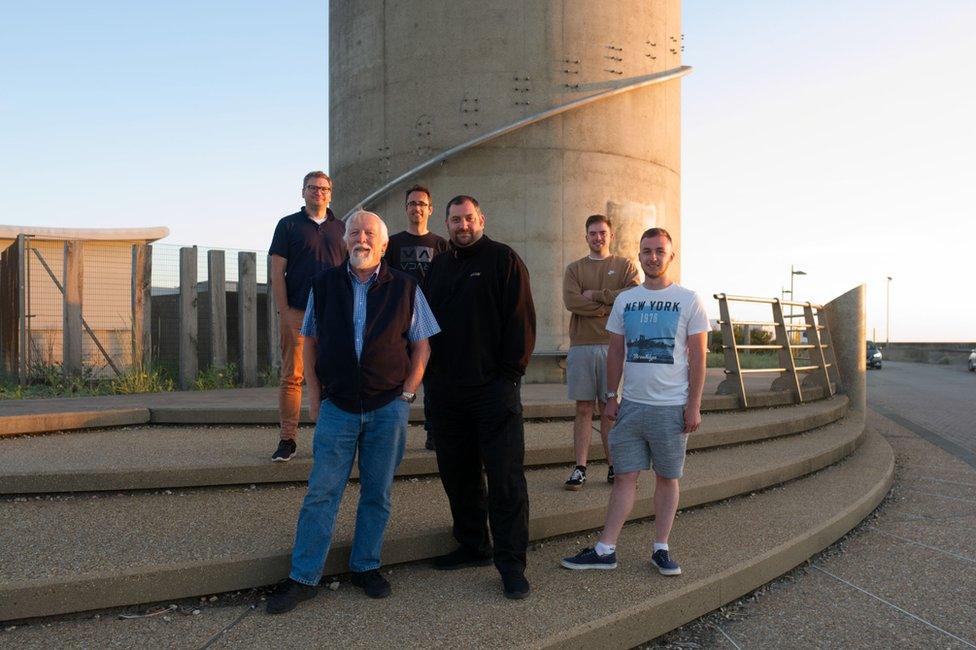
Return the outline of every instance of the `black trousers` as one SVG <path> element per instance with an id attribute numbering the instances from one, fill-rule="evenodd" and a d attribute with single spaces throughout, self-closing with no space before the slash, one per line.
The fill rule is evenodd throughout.
<path id="1" fill-rule="evenodd" d="M 500 572 L 521 572 L 525 570 L 528 539 L 529 504 L 524 469 L 524 431 L 519 383 L 500 378 L 478 387 L 430 385 L 430 422 L 441 480 L 449 500 L 453 518 L 453 535 L 460 545 L 472 551 L 487 554 L 493 549 L 494 563 Z"/>

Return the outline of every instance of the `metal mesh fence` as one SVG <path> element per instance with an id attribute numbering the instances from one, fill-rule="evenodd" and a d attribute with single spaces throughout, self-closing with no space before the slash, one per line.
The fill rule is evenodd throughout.
<path id="1" fill-rule="evenodd" d="M 108 241 L 83 241 L 78 250 L 80 273 L 65 277 L 65 240 L 29 238 L 25 263 L 25 304 L 27 369 L 32 377 L 42 376 L 63 362 L 64 322 L 64 294 L 67 283 L 79 282 L 81 286 L 82 322 L 81 352 L 82 372 L 94 378 L 109 377 L 131 364 L 131 247 L 134 242 Z"/>
<path id="2" fill-rule="evenodd" d="M 65 318 L 65 305 L 74 290 L 79 289 L 81 328 L 69 327 L 68 342 L 74 341 L 80 351 L 80 372 L 86 379 L 108 379 L 124 373 L 133 366 L 133 246 L 144 242 L 90 239 L 81 241 L 52 237 L 26 236 L 0 243 L 3 252 L 3 285 L 0 289 L 3 311 L 1 338 L 4 342 L 2 371 L 5 375 L 45 380 L 61 374 L 63 367 L 76 367 L 78 356 L 65 355 L 65 322 L 77 323 L 77 319 Z M 175 375 L 179 360 L 179 316 L 180 246 L 168 244 L 153 244 L 150 282 L 151 346 L 146 359 Z M 237 305 L 238 253 L 247 251 L 198 247 L 196 284 L 199 338 L 199 368 L 211 366 L 210 340 L 213 323 L 209 308 L 208 252 L 222 250 L 224 257 L 224 289 L 226 293 L 226 338 L 228 362 L 237 363 L 238 351 Z M 259 326 L 258 359 L 267 359 L 267 257 L 256 253 L 254 274 L 258 289 L 256 309 Z M 70 243 L 72 263 L 65 267 Z"/>

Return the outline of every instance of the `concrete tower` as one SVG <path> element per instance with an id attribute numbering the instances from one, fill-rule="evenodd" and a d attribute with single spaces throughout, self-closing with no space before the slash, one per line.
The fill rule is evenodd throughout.
<path id="1" fill-rule="evenodd" d="M 680 242 L 680 78 L 688 69 L 681 66 L 680 2 L 676 0 L 537 0 L 492 0 L 330 0 L 330 172 L 335 179 L 334 206 L 340 215 L 362 203 L 385 217 L 394 233 L 405 226 L 403 190 L 417 181 L 432 188 L 435 206 L 430 229 L 445 235 L 444 206 L 452 196 L 463 193 L 477 196 L 486 215 L 488 235 L 515 247 L 529 268 L 538 318 L 537 356 L 557 355 L 568 350 L 568 315 L 560 300 L 564 266 L 586 253 L 582 223 L 593 212 L 609 214 L 617 234 L 617 252 L 636 258 L 637 238 L 646 227 L 663 226 Z"/>

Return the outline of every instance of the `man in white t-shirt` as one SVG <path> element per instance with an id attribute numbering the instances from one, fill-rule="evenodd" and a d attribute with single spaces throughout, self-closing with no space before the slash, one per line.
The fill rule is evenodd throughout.
<path id="1" fill-rule="evenodd" d="M 616 474 L 603 531 L 597 545 L 561 561 L 564 567 L 572 569 L 613 569 L 617 567 L 616 542 L 634 504 L 639 471 L 653 468 L 655 475 L 654 509 L 655 513 L 655 540 L 650 562 L 664 575 L 680 575 L 680 566 L 670 557 L 668 540 L 679 500 L 679 480 L 682 475 L 688 434 L 697 430 L 701 422 L 700 408 L 706 368 L 706 342 L 709 323 L 702 301 L 695 293 L 674 283 L 667 273 L 675 255 L 670 234 L 664 228 L 652 228 L 643 233 L 640 242 L 639 260 L 646 277 L 643 284 L 623 292 L 616 299 L 607 323 L 610 340 L 607 361 L 607 386 L 618 386 L 623 375 L 623 400 L 618 404 L 616 392 L 609 391 L 606 396 L 606 414 L 615 424 L 608 438 Z"/>

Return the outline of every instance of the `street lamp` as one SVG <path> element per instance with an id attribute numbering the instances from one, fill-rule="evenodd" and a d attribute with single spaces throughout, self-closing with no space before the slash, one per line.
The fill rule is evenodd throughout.
<path id="1" fill-rule="evenodd" d="M 790 289 L 791 302 L 795 300 L 794 285 L 794 277 L 800 275 L 806 275 L 806 272 L 800 270 L 796 270 L 792 264 L 791 266 Z M 790 307 L 790 317 L 791 321 L 790 324 L 792 324 L 792 319 L 794 314 L 793 309 L 793 304 Z"/>
<path id="2" fill-rule="evenodd" d="M 886 276 L 887 281 L 886 284 L 886 350 L 890 345 L 890 287 L 892 279 L 892 276 Z"/>

